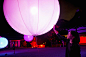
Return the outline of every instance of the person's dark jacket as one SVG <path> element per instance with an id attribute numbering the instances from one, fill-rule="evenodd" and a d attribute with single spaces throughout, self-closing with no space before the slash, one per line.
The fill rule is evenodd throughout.
<path id="1" fill-rule="evenodd" d="M 78 43 L 72 43 L 72 44 L 68 41 L 70 40 L 64 37 L 59 34 L 57 34 L 57 37 L 61 40 L 65 41 L 66 43 L 66 52 L 65 57 L 81 57 L 80 51 L 80 47 Z"/>

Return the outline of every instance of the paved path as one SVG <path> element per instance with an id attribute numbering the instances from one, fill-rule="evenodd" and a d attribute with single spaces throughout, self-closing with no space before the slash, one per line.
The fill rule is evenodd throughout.
<path id="1" fill-rule="evenodd" d="M 65 57 L 65 49 L 67 48 L 63 47 L 49 47 L 45 48 L 16 48 L 15 53 L 14 55 L 14 51 L 12 49 L 8 50 L 6 50 L 0 51 L 0 57 Z M 81 55 L 82 57 L 86 57 L 86 46 L 82 46 L 84 47 L 81 47 Z M 4 54 L 8 53 L 7 54 L 7 55 Z"/>

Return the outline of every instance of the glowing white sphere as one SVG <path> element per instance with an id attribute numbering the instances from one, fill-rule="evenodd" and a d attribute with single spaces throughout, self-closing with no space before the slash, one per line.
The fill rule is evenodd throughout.
<path id="1" fill-rule="evenodd" d="M 8 40 L 6 38 L 2 37 L 0 39 L 0 49 L 5 48 L 8 44 Z"/>
<path id="2" fill-rule="evenodd" d="M 24 35 L 24 40 L 28 42 L 29 42 L 33 40 L 33 36 Z"/>
<path id="3" fill-rule="evenodd" d="M 60 12 L 60 8 L 58 0 L 4 0 L 3 7 L 4 14 L 7 21 L 12 28 L 18 32 L 25 35 L 31 35 L 35 36 L 36 35 L 40 35 L 45 33 L 51 30 L 56 23 L 57 23 L 59 16 Z"/>

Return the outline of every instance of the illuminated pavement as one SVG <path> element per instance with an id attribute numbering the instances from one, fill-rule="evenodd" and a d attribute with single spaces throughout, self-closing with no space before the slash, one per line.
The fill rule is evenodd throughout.
<path id="1" fill-rule="evenodd" d="M 3 51 L 5 50 L 1 51 L 0 52 L 0 57 L 65 57 L 65 49 L 67 48 L 63 47 L 49 47 L 45 48 L 16 48 L 15 53 L 14 55 L 14 51 L 12 49 L 8 50 L 7 50 Z M 82 46 L 84 47 L 81 47 L 81 57 L 86 57 L 86 46 Z M 4 54 L 8 53 L 7 54 L 7 55 Z"/>

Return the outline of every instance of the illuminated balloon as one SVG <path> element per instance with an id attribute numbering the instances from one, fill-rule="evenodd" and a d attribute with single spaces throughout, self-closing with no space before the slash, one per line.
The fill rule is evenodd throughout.
<path id="1" fill-rule="evenodd" d="M 0 49 L 3 48 L 5 48 L 8 44 L 8 40 L 6 38 L 2 37 L 0 39 Z"/>
<path id="2" fill-rule="evenodd" d="M 4 14 L 7 21 L 12 28 L 18 32 L 25 35 L 34 35 L 32 36 L 44 34 L 51 30 L 56 23 L 57 23 L 59 16 L 60 12 L 60 8 L 58 0 L 4 0 L 3 7 Z"/>
<path id="3" fill-rule="evenodd" d="M 33 36 L 24 35 L 24 40 L 29 42 L 33 40 Z"/>

